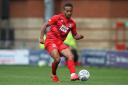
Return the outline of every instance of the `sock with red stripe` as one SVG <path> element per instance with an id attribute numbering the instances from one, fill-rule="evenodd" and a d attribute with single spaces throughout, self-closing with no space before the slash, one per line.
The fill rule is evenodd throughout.
<path id="1" fill-rule="evenodd" d="M 75 67 L 74 61 L 72 60 L 67 60 L 67 66 L 70 72 L 70 74 L 75 73 L 76 72 Z"/>
<path id="2" fill-rule="evenodd" d="M 59 63 L 57 62 L 53 62 L 52 65 L 52 74 L 55 75 L 56 75 L 56 71 Z"/>

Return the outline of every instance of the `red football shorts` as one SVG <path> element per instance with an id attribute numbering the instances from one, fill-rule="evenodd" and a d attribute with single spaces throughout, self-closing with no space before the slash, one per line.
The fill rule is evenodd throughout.
<path id="1" fill-rule="evenodd" d="M 68 46 L 63 43 L 64 42 L 58 39 L 46 39 L 45 43 L 45 47 L 46 49 L 49 53 L 54 49 L 58 49 L 59 53 L 64 49 L 69 48 Z"/>

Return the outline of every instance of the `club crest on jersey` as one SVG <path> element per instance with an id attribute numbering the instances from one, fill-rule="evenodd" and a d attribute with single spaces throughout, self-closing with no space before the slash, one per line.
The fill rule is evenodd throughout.
<path id="1" fill-rule="evenodd" d="M 61 31 L 66 33 L 67 32 L 69 28 L 64 25 L 63 24 L 60 28 Z"/>
<path id="2" fill-rule="evenodd" d="M 56 44 L 52 44 L 52 47 L 55 48 L 56 48 Z"/>
<path id="3" fill-rule="evenodd" d="M 61 20 L 62 23 L 64 23 L 64 20 Z"/>
<path id="4" fill-rule="evenodd" d="M 67 27 L 72 28 L 72 24 L 68 24 L 70 25 Z"/>

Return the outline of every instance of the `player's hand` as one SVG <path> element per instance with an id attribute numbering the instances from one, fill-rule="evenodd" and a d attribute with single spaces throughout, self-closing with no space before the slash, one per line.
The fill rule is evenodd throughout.
<path id="1" fill-rule="evenodd" d="M 44 44 L 44 39 L 41 38 L 40 41 L 41 44 Z"/>
<path id="2" fill-rule="evenodd" d="M 77 36 L 76 34 L 74 38 L 77 40 L 83 39 L 85 37 L 82 35 L 77 34 Z"/>

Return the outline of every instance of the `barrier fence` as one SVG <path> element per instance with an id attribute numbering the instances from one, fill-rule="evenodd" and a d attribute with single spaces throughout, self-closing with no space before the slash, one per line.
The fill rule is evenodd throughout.
<path id="1" fill-rule="evenodd" d="M 80 59 L 79 59 L 82 65 L 89 66 L 108 67 L 119 67 L 128 68 L 128 51 L 117 51 L 103 50 L 89 49 L 85 49 L 81 51 Z M 48 51 L 42 50 L 30 50 L 24 49 L 26 50 L 0 50 L 0 65 L 34 65 L 43 66 L 48 65 L 46 66 L 51 66 L 51 64 L 53 60 L 47 52 Z M 61 59 L 60 66 L 63 66 L 65 63 L 65 59 L 62 57 Z"/>

